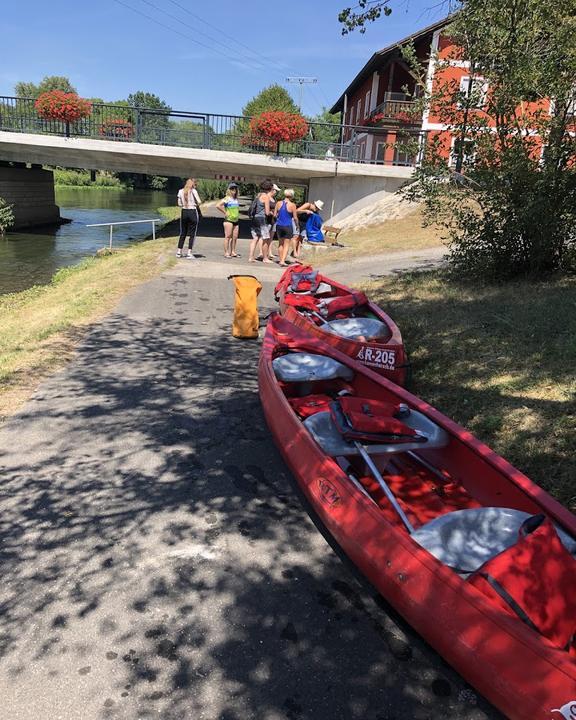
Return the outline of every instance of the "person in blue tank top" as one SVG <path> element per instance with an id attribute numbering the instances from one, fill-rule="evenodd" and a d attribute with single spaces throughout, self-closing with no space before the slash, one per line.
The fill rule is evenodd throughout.
<path id="1" fill-rule="evenodd" d="M 293 202 L 294 194 L 294 190 L 289 188 L 284 191 L 285 199 L 276 203 L 276 231 L 279 248 L 280 266 L 287 266 L 286 259 L 292 243 L 296 240 L 297 236 L 298 220 L 296 204 Z"/>

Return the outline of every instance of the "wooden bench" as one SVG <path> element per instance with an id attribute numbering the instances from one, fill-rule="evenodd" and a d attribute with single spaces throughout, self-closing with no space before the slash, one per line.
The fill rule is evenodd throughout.
<path id="1" fill-rule="evenodd" d="M 311 249 L 314 256 L 316 255 L 318 250 L 326 250 L 335 249 L 343 246 L 338 243 L 337 239 L 342 229 L 337 227 L 324 225 L 322 229 L 325 237 L 325 241 L 321 243 L 315 243 L 304 241 L 303 246 L 306 249 Z"/>
<path id="2" fill-rule="evenodd" d="M 331 244 L 336 243 L 338 236 L 343 229 L 336 227 L 332 226 L 328 226 L 324 225 L 323 228 L 323 232 L 325 236 L 326 240 L 330 240 Z"/>

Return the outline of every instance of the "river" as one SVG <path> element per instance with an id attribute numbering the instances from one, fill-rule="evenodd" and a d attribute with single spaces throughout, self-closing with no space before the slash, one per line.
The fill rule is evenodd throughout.
<path id="1" fill-rule="evenodd" d="M 93 254 L 100 248 L 108 245 L 109 231 L 108 227 L 86 228 L 86 224 L 158 218 L 157 207 L 175 204 L 174 194 L 154 191 L 128 191 L 57 187 L 56 192 L 56 202 L 60 207 L 62 216 L 73 221 L 58 227 L 8 233 L 4 239 L 0 238 L 0 294 L 24 290 L 34 285 L 47 283 L 59 268 L 72 265 Z M 142 240 L 151 233 L 151 224 L 120 226 L 114 229 L 114 247 L 121 247 Z"/>

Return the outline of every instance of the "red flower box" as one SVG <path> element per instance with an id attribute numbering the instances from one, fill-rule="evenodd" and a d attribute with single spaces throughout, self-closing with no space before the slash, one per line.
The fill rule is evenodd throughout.
<path id="1" fill-rule="evenodd" d="M 74 122 L 91 114 L 92 106 L 90 102 L 81 98 L 76 93 L 68 93 L 58 90 L 54 90 L 41 94 L 35 102 L 35 107 L 40 117 L 49 120 L 56 120 L 68 123 Z"/>
<path id="2" fill-rule="evenodd" d="M 129 140 L 133 137 L 134 131 L 134 127 L 131 122 L 120 118 L 114 118 L 104 121 L 99 128 L 99 134 L 105 138 Z"/>
<path id="3" fill-rule="evenodd" d="M 302 139 L 306 134 L 308 130 L 308 124 L 304 117 L 298 114 L 294 114 L 281 111 L 268 111 L 252 118 L 250 122 L 250 135 L 253 139 L 280 142 L 292 142 Z"/>

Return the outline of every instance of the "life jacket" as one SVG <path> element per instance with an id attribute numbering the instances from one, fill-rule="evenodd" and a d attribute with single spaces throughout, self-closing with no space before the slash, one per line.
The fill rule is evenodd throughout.
<path id="1" fill-rule="evenodd" d="M 291 292 L 316 292 L 320 283 L 320 281 L 317 270 L 310 270 L 306 269 L 301 271 L 293 272 L 290 281 L 290 285 L 288 289 Z"/>
<path id="2" fill-rule="evenodd" d="M 262 288 L 258 279 L 250 275 L 233 275 L 228 278 L 233 280 L 235 288 L 235 301 L 232 332 L 232 336 L 240 338 L 258 338 L 259 324 L 259 320 L 257 298 Z"/>
<path id="3" fill-rule="evenodd" d="M 368 303 L 368 299 L 364 292 L 358 291 L 353 291 L 352 293 L 334 298 L 327 302 L 319 301 L 319 306 L 323 315 L 326 317 L 330 317 L 335 315 L 338 313 L 347 311 Z"/>
<path id="4" fill-rule="evenodd" d="M 292 408 L 298 416 L 304 419 L 319 412 L 328 411 L 333 400 L 329 395 L 321 394 L 312 394 L 304 397 L 289 398 L 288 401 Z"/>
<path id="5" fill-rule="evenodd" d="M 284 304 L 302 309 L 316 311 L 317 307 L 317 302 L 312 295 L 308 295 L 286 294 L 284 297 Z"/>
<path id="6" fill-rule="evenodd" d="M 426 442 L 426 438 L 395 417 L 401 414 L 400 406 L 392 403 L 353 396 L 344 396 L 331 404 L 330 410 L 333 421 L 344 438 L 351 441 L 355 440 L 362 441 L 385 443 L 420 442 Z"/>
<path id="7" fill-rule="evenodd" d="M 292 275 L 295 273 L 309 273 L 314 272 L 313 267 L 300 264 L 294 264 L 285 270 L 280 279 L 275 287 L 274 293 L 276 297 L 280 294 L 280 292 L 287 291 L 291 284 L 292 280 Z"/>
<path id="8" fill-rule="evenodd" d="M 576 559 L 564 547 L 551 521 L 542 514 L 528 519 L 522 526 L 517 543 L 488 561 L 466 580 L 479 590 L 495 605 L 520 619 L 560 648 L 568 650 L 573 649 L 573 642 L 576 631 Z"/>

